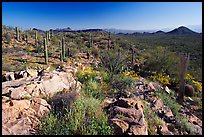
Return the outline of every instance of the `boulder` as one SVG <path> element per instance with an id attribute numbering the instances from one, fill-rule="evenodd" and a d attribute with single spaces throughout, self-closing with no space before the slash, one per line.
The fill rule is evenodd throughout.
<path id="1" fill-rule="evenodd" d="M 15 72 L 8 72 L 4 74 L 3 73 L 2 80 L 3 82 L 8 81 L 15 80 L 14 73 Z"/>
<path id="2" fill-rule="evenodd" d="M 170 94 L 171 91 L 166 85 L 165 88 L 166 93 Z"/>
<path id="3" fill-rule="evenodd" d="M 37 86 L 34 84 L 28 84 L 30 85 L 26 85 L 25 89 L 27 93 L 32 94 L 34 90 Z"/>
<path id="4" fill-rule="evenodd" d="M 4 123 L 8 121 L 12 121 L 14 118 L 14 120 L 18 117 L 20 112 L 25 109 L 28 109 L 30 106 L 30 101 L 28 100 L 11 100 L 10 102 L 4 103 L 2 105 L 2 123 Z"/>
<path id="5" fill-rule="evenodd" d="M 4 103 L 10 100 L 10 98 L 5 96 L 2 96 L 2 103 Z"/>
<path id="6" fill-rule="evenodd" d="M 11 89 L 11 98 L 14 99 L 18 99 L 16 100 L 26 98 L 31 98 L 31 95 L 25 91 L 23 86 L 17 88 Z"/>
<path id="7" fill-rule="evenodd" d="M 145 124 L 143 126 L 137 125 L 131 125 L 129 130 L 128 133 L 130 135 L 148 135 L 147 126 L 145 121 Z"/>
<path id="8" fill-rule="evenodd" d="M 11 132 L 12 130 L 13 135 L 26 135 L 30 134 L 29 131 L 31 128 L 32 123 L 29 117 L 24 117 L 20 118 L 18 121 L 17 119 L 17 123 L 16 123 L 12 126 L 10 128 Z"/>
<path id="9" fill-rule="evenodd" d="M 37 77 L 38 75 L 38 71 L 34 69 L 27 69 L 26 71 L 28 75 L 28 76 L 33 77 Z"/>
<path id="10" fill-rule="evenodd" d="M 173 133 L 167 129 L 169 128 L 164 124 L 161 125 L 160 124 L 157 128 L 157 133 L 160 135 L 173 135 Z"/>
<path id="11" fill-rule="evenodd" d="M 193 87 L 194 86 L 192 86 L 188 84 L 186 84 L 185 87 L 185 95 L 191 97 L 194 95 L 195 91 Z"/>
<path id="12" fill-rule="evenodd" d="M 113 114 L 121 114 L 125 116 L 126 117 L 132 118 L 139 122 L 140 120 L 143 116 L 143 112 L 139 109 L 138 110 L 133 108 L 126 108 L 115 106 L 113 108 Z"/>
<path id="13" fill-rule="evenodd" d="M 117 118 L 112 118 L 114 119 L 110 119 L 110 123 L 113 124 L 114 128 L 114 131 L 116 135 L 121 135 L 125 133 L 129 127 L 128 123 L 124 122 L 124 121 Z"/>
<path id="14" fill-rule="evenodd" d="M 115 103 L 114 101 L 114 105 L 117 106 L 126 108 L 130 108 L 143 109 L 144 107 L 142 103 L 140 103 L 142 102 L 135 98 L 119 98 Z"/>
<path id="15" fill-rule="evenodd" d="M 154 100 L 152 106 L 153 104 L 152 109 L 154 111 L 156 111 L 162 108 L 163 108 L 164 105 L 162 100 L 160 98 L 156 98 L 158 99 Z"/>
<path id="16" fill-rule="evenodd" d="M 4 95 L 11 94 L 11 90 L 15 89 L 11 87 L 4 87 L 6 88 L 2 88 L 2 95 Z"/>
<path id="17" fill-rule="evenodd" d="M 32 100 L 31 107 L 34 111 L 35 110 L 37 117 L 39 117 L 39 118 L 45 115 L 46 114 L 48 114 L 51 107 L 47 102 L 46 100 L 39 98 L 35 98 Z"/>
<path id="18" fill-rule="evenodd" d="M 189 117 L 189 122 L 193 123 L 191 124 L 200 125 L 198 126 L 202 127 L 202 122 L 199 118 L 192 114 L 191 114 L 187 117 Z"/>

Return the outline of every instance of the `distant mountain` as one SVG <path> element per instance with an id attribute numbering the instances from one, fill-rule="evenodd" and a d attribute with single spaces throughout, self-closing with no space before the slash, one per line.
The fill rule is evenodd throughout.
<path id="1" fill-rule="evenodd" d="M 202 34 L 200 33 L 195 32 L 188 28 L 183 26 L 180 27 L 175 29 L 174 29 L 168 32 L 165 32 L 160 30 L 152 33 L 148 32 L 142 32 L 144 33 L 139 32 L 135 32 L 129 35 L 141 36 L 154 35 L 198 35 Z M 120 33 L 121 36 L 123 34 L 128 35 L 126 32 L 126 34 L 124 33 Z"/>
<path id="2" fill-rule="evenodd" d="M 33 30 L 43 33 L 45 33 L 45 31 L 44 30 L 36 29 L 38 28 L 33 28 Z"/>
<path id="3" fill-rule="evenodd" d="M 55 29 L 50 29 L 50 31 L 54 33 L 63 32 L 95 32 L 102 31 L 114 33 L 121 35 L 129 35 L 127 34 L 139 36 L 156 35 L 195 35 L 200 34 L 202 33 L 198 33 L 184 26 L 181 26 L 181 27 L 174 29 L 168 32 L 165 32 L 160 30 L 155 32 L 149 31 L 143 31 L 129 30 L 113 29 L 89 29 L 77 30 L 73 30 L 69 27 L 60 29 L 59 28 Z M 36 30 L 42 33 L 45 33 L 46 31 L 34 28 L 32 29 L 35 30 Z"/>
<path id="4" fill-rule="evenodd" d="M 54 33 L 63 32 L 92 32 L 103 31 L 103 29 L 91 29 L 77 30 L 73 30 L 69 27 L 65 28 L 59 29 L 61 28 L 53 29 L 48 30 L 52 32 Z M 45 33 L 46 31 L 35 28 L 32 29 L 40 32 Z"/>
<path id="5" fill-rule="evenodd" d="M 165 32 L 160 30 L 161 31 L 158 31 L 151 34 L 165 34 Z"/>
<path id="6" fill-rule="evenodd" d="M 186 27 L 182 26 L 180 27 L 175 29 L 166 33 L 166 34 L 177 35 L 186 35 L 199 34 L 199 33 L 193 31 Z"/>

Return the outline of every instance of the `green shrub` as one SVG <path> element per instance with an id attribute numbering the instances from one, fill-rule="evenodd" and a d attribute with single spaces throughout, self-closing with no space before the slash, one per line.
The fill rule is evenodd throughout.
<path id="1" fill-rule="evenodd" d="M 90 80 L 86 82 L 83 86 L 82 92 L 87 96 L 92 97 L 99 99 L 103 98 L 103 95 L 101 90 L 100 85 L 96 80 Z"/>
<path id="2" fill-rule="evenodd" d="M 101 102 L 96 99 L 92 98 L 93 97 L 87 98 L 81 97 L 73 103 L 71 105 L 70 109 L 65 109 L 64 114 L 64 115 L 59 112 L 57 115 L 52 112 L 42 120 L 42 122 L 39 128 L 39 134 L 46 135 L 108 135 L 112 134 L 112 127 L 108 125 L 107 118 L 107 117 L 104 111 L 103 113 L 101 106 L 100 105 Z"/>
<path id="3" fill-rule="evenodd" d="M 123 55 L 126 53 L 120 54 L 118 54 L 118 52 L 116 50 L 112 49 L 109 51 L 104 51 L 100 53 L 100 58 L 101 62 L 100 66 L 101 66 L 103 70 L 107 71 L 109 73 L 111 77 L 115 74 L 118 74 L 127 68 L 127 58 Z"/>
<path id="4" fill-rule="evenodd" d="M 7 33 L 5 35 L 5 39 L 8 44 L 10 44 L 11 40 L 11 36 Z"/>
<path id="5" fill-rule="evenodd" d="M 178 68 L 179 58 L 174 52 L 170 52 L 169 49 L 162 47 L 161 48 L 160 46 L 153 49 L 144 50 L 146 51 L 142 54 L 141 55 L 143 58 L 144 62 L 144 67 L 141 69 L 151 74 L 155 72 L 165 74 L 170 76 L 177 73 L 178 72 Z"/>
<path id="6" fill-rule="evenodd" d="M 129 77 L 124 77 L 121 75 L 114 75 L 112 81 L 111 80 L 110 84 L 112 87 L 114 92 L 115 92 L 114 94 L 118 97 L 128 97 L 130 95 L 128 91 L 135 86 L 135 80 L 133 78 Z"/>
<path id="7" fill-rule="evenodd" d="M 85 69 L 83 70 L 79 70 L 76 74 L 77 77 L 80 82 L 82 83 L 86 82 L 90 80 L 96 80 L 97 72 L 90 67 L 85 67 Z"/>

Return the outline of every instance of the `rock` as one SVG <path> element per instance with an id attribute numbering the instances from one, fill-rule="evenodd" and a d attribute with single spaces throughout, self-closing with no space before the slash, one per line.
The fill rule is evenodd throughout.
<path id="1" fill-rule="evenodd" d="M 142 117 L 144 117 L 143 113 L 144 112 L 139 109 L 138 110 L 133 108 L 129 108 L 128 110 L 128 108 L 124 108 L 116 106 L 114 106 L 112 112 L 113 110 L 113 114 L 121 114 L 125 116 L 126 117 L 132 118 L 137 120 L 135 121 L 137 121 L 139 125 L 141 123 L 139 123 Z"/>
<path id="2" fill-rule="evenodd" d="M 2 96 L 2 103 L 4 103 L 10 100 L 10 98 L 5 96 Z"/>
<path id="3" fill-rule="evenodd" d="M 156 89 L 153 84 L 153 82 L 150 82 L 148 85 L 150 91 L 156 91 Z"/>
<path id="4" fill-rule="evenodd" d="M 4 125 L 2 125 L 2 135 L 12 135 L 13 133 L 10 128 L 9 128 Z"/>
<path id="5" fill-rule="evenodd" d="M 11 94 L 11 90 L 15 89 L 11 87 L 4 87 L 6 88 L 2 88 L 2 95 L 4 95 Z"/>
<path id="6" fill-rule="evenodd" d="M 167 127 L 169 131 L 174 132 L 175 130 L 175 125 L 171 123 L 167 123 Z"/>
<path id="7" fill-rule="evenodd" d="M 39 118 L 45 115 L 46 114 L 48 114 L 51 107 L 47 102 L 46 100 L 39 98 L 35 98 L 32 100 L 31 107 L 32 109 L 36 111 L 37 118 L 38 116 Z"/>
<path id="8" fill-rule="evenodd" d="M 140 103 L 142 102 L 135 98 L 119 98 L 115 103 L 114 101 L 114 105 L 117 106 L 126 108 L 130 108 L 143 109 L 144 107 L 142 103 Z"/>
<path id="9" fill-rule="evenodd" d="M 129 127 L 128 123 L 127 123 L 122 120 L 115 118 L 111 119 L 110 118 L 111 125 L 112 123 L 114 127 L 114 131 L 116 135 L 121 135 L 125 133 Z"/>
<path id="10" fill-rule="evenodd" d="M 55 75 L 51 76 L 51 79 L 43 81 L 42 80 L 42 84 L 45 94 L 49 97 L 51 97 L 58 92 L 63 90 L 65 88 L 66 90 L 67 86 L 62 82 L 62 80 L 59 76 Z"/>
<path id="11" fill-rule="evenodd" d="M 109 104 L 113 104 L 116 100 L 115 98 L 110 98 L 106 97 L 103 102 L 103 108 L 107 108 L 106 109 L 111 105 Z"/>
<path id="12" fill-rule="evenodd" d="M 26 71 L 28 74 L 28 76 L 33 77 L 37 77 L 38 75 L 38 74 L 37 70 L 33 69 L 27 69 Z"/>
<path id="13" fill-rule="evenodd" d="M 192 86 L 188 84 L 186 84 L 185 87 L 185 95 L 191 97 L 194 95 L 195 91 L 193 87 L 194 86 Z"/>
<path id="14" fill-rule="evenodd" d="M 192 101 L 194 100 L 190 97 L 186 98 L 190 101 Z"/>
<path id="15" fill-rule="evenodd" d="M 18 116 L 20 112 L 24 109 L 28 109 L 30 106 L 30 101 L 26 100 L 12 100 L 12 101 L 5 103 L 2 104 L 2 123 L 6 122 L 7 121 L 12 121 L 13 119 L 15 120 Z"/>
<path id="16" fill-rule="evenodd" d="M 195 125 L 200 125 L 198 126 L 202 127 L 202 121 L 194 115 L 192 114 L 190 114 L 189 118 L 189 122 L 190 122 Z"/>
<path id="17" fill-rule="evenodd" d="M 8 72 L 4 74 L 3 73 L 2 80 L 3 82 L 8 81 L 15 80 L 14 73 L 15 72 Z"/>
<path id="18" fill-rule="evenodd" d="M 34 90 L 37 86 L 34 84 L 28 84 L 30 85 L 26 85 L 25 89 L 27 93 L 32 94 Z"/>
<path id="19" fill-rule="evenodd" d="M 131 126 L 128 132 L 129 135 L 148 135 L 147 126 L 145 121 L 145 124 L 143 126 L 137 125 L 131 125 Z"/>
<path id="20" fill-rule="evenodd" d="M 21 118 L 20 120 L 18 120 L 16 124 L 10 127 L 10 129 L 13 133 L 15 135 L 28 135 L 29 133 L 29 131 L 31 128 L 32 123 L 30 119 L 28 118 L 30 117 L 25 117 Z"/>
<path id="21" fill-rule="evenodd" d="M 14 76 L 15 76 L 15 79 L 26 78 L 28 75 L 26 71 L 24 70 L 25 71 L 16 72 Z"/>
<path id="22" fill-rule="evenodd" d="M 169 131 L 166 125 L 164 123 L 163 125 L 159 125 L 157 128 L 157 133 L 160 135 L 172 135 L 173 133 Z"/>
<path id="23" fill-rule="evenodd" d="M 153 102 L 152 106 L 153 104 L 152 109 L 154 111 L 158 110 L 162 108 L 163 108 L 164 105 L 162 100 L 159 98 L 158 98 Z"/>
<path id="24" fill-rule="evenodd" d="M 20 99 L 27 98 L 31 98 L 30 94 L 25 91 L 24 88 L 25 87 L 19 87 L 17 88 L 11 89 L 11 98 L 14 99 Z"/>
<path id="25" fill-rule="evenodd" d="M 166 93 L 170 94 L 171 91 L 166 85 L 165 88 Z"/>

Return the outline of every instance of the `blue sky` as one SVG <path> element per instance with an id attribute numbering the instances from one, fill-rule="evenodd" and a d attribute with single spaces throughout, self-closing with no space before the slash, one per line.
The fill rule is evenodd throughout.
<path id="1" fill-rule="evenodd" d="M 182 25 L 186 26 L 189 25 L 202 25 L 202 2 L 2 2 L 2 21 L 3 25 L 17 26 L 24 29 L 33 28 L 37 28 L 46 30 L 50 29 L 71 27 L 73 29 L 101 28 L 114 28 L 118 29 L 139 30 L 149 30 L 167 28 L 174 28 L 178 27 Z"/>

